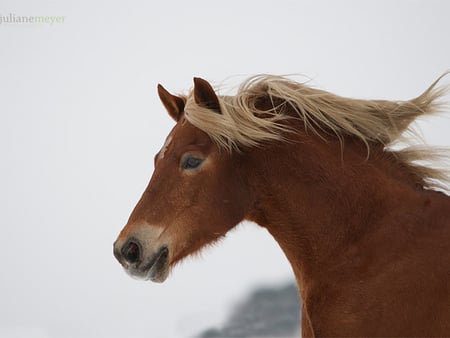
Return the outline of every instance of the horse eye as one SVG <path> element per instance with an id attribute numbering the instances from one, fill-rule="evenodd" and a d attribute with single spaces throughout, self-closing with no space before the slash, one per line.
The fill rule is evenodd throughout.
<path id="1" fill-rule="evenodd" d="M 195 169 L 199 167 L 203 162 L 204 160 L 202 159 L 190 156 L 186 156 L 182 161 L 181 168 L 184 170 Z"/>

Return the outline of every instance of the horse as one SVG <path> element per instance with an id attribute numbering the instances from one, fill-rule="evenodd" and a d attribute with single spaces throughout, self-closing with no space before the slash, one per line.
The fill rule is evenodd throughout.
<path id="1" fill-rule="evenodd" d="M 342 97 L 285 76 L 260 75 L 249 78 L 240 85 L 235 95 L 220 95 L 208 81 L 194 77 L 194 86 L 187 95 L 174 95 L 158 84 L 158 93 L 164 107 L 176 123 L 154 160 L 155 167 L 151 180 L 114 244 L 114 255 L 129 275 L 139 279 L 163 282 L 173 267 L 184 258 L 215 242 L 244 219 L 267 229 L 280 246 L 292 267 L 302 302 L 301 323 L 303 336 L 450 336 L 450 198 L 446 193 L 449 176 L 428 162 L 446 153 L 428 146 L 407 144 L 404 137 L 412 130 L 411 123 L 419 117 L 442 111 L 445 104 L 442 99 L 449 89 L 437 84 L 444 74 L 419 96 L 407 101 L 367 100 Z"/>

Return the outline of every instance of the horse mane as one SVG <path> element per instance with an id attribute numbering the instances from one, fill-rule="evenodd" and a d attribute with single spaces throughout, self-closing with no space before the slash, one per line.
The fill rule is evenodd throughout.
<path id="1" fill-rule="evenodd" d="M 219 96 L 221 114 L 212 114 L 210 110 L 195 103 L 192 91 L 185 98 L 185 117 L 193 125 L 207 133 L 216 144 L 229 151 L 238 151 L 243 147 L 253 147 L 270 140 L 283 140 L 286 134 L 295 131 L 286 121 L 293 118 L 301 119 L 307 131 L 311 131 L 322 137 L 323 133 L 334 135 L 343 143 L 346 137 L 356 137 L 365 144 L 369 155 L 371 144 L 381 144 L 403 163 L 409 166 L 424 183 L 424 187 L 430 188 L 443 187 L 439 182 L 450 182 L 450 177 L 442 170 L 433 168 L 426 163 L 440 161 L 444 156 L 442 151 L 428 146 L 411 146 L 405 135 L 416 133 L 410 126 L 413 121 L 420 116 L 432 114 L 441 111 L 447 105 L 439 100 L 449 91 L 448 87 L 436 87 L 440 80 L 449 73 L 444 73 L 432 85 L 416 98 L 407 101 L 367 100 L 346 98 L 296 82 L 286 77 L 269 75 L 260 75 L 252 77 L 243 82 L 234 96 Z M 391 148 L 400 142 L 408 146 L 395 150 Z M 267 109 L 262 108 L 262 102 L 271 102 L 271 108 Z"/>

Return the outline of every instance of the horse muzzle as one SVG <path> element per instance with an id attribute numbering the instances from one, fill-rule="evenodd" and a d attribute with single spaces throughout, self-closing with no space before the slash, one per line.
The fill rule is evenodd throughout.
<path id="1" fill-rule="evenodd" d="M 113 252 L 115 257 L 131 277 L 142 280 L 149 280 L 160 283 L 165 281 L 169 273 L 169 249 L 168 245 L 160 245 L 155 251 L 155 245 L 150 245 L 152 241 L 148 237 L 144 237 L 146 240 L 139 240 L 136 236 L 132 236 L 125 240 L 123 240 L 120 235 L 118 239 L 114 244 Z"/>

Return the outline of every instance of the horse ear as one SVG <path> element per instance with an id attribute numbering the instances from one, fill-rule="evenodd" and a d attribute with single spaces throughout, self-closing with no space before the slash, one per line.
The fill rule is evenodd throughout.
<path id="1" fill-rule="evenodd" d="M 214 90 L 210 84 L 206 80 L 199 78 L 194 77 L 194 98 L 196 103 L 201 106 L 212 110 L 220 114 L 221 112 L 219 100 Z"/>
<path id="2" fill-rule="evenodd" d="M 180 119 L 184 111 L 185 104 L 185 100 L 183 98 L 170 94 L 162 85 L 158 84 L 158 94 L 162 103 L 171 117 L 176 121 Z"/>

